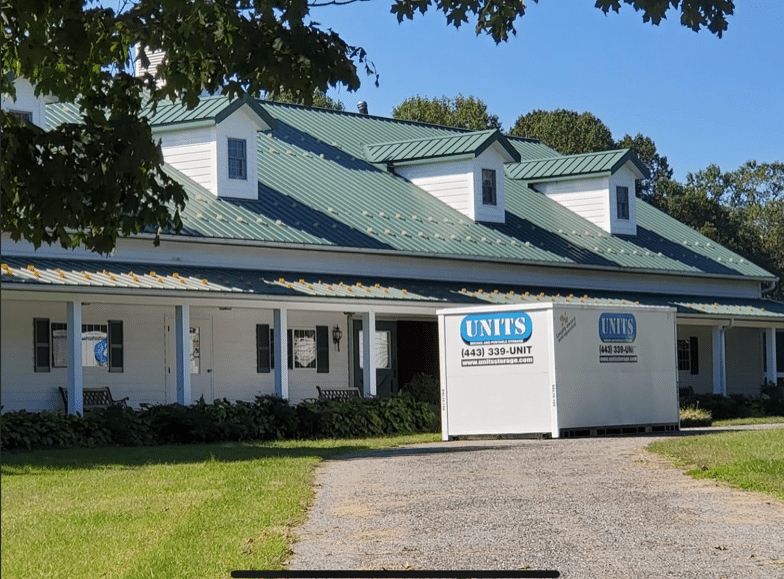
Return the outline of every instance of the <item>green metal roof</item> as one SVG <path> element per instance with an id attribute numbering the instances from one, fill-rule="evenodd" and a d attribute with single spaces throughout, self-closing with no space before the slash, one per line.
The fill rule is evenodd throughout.
<path id="1" fill-rule="evenodd" d="M 341 298 L 382 300 L 401 303 L 432 303 L 441 307 L 445 305 L 518 304 L 553 303 L 557 304 L 642 305 L 673 306 L 681 315 L 746 318 L 784 324 L 784 303 L 761 299 L 722 298 L 708 299 L 702 296 L 648 294 L 594 290 L 575 290 L 567 294 L 563 289 L 524 285 L 495 285 L 417 280 L 357 275 L 346 276 L 261 270 L 131 263 L 103 260 L 6 257 L 0 268 L 0 280 L 4 287 L 34 287 L 61 291 L 67 288 L 91 288 L 120 292 L 130 289 L 142 291 L 159 291 L 198 296 L 209 295 L 224 297 L 286 297 L 302 299 L 317 298 L 337 299 Z"/>
<path id="2" fill-rule="evenodd" d="M 477 156 L 494 143 L 497 143 L 504 148 L 510 157 L 515 161 L 520 161 L 520 154 L 498 130 L 488 130 L 467 133 L 434 137 L 430 138 L 388 142 L 369 145 L 364 146 L 365 159 L 372 163 L 386 163 L 424 159 L 429 159 L 469 154 Z"/>
<path id="3" fill-rule="evenodd" d="M 650 177 L 649 172 L 630 148 L 610 151 L 575 155 L 555 156 L 549 158 L 523 161 L 515 165 L 506 165 L 506 175 L 511 178 L 530 182 L 543 180 L 555 177 L 580 176 L 601 173 L 613 173 L 630 160 L 646 179 Z"/>
<path id="4" fill-rule="evenodd" d="M 274 121 L 262 106 L 258 100 L 244 97 L 230 101 L 224 97 L 202 97 L 196 107 L 190 110 L 181 104 L 168 101 L 159 102 L 154 113 L 151 104 L 146 105 L 142 110 L 142 115 L 147 116 L 151 125 L 158 129 L 175 125 L 179 128 L 186 128 L 190 125 L 202 123 L 208 121 L 218 124 L 241 107 L 246 105 L 258 115 L 261 120 L 269 126 L 273 126 Z M 78 123 L 82 122 L 78 106 L 71 103 L 58 103 L 48 104 L 46 108 L 47 126 L 52 127 L 64 123 Z"/>
<path id="5" fill-rule="evenodd" d="M 252 242 L 361 251 L 370 250 L 400 254 L 567 266 L 590 266 L 629 271 L 646 271 L 680 275 L 703 274 L 773 280 L 773 275 L 643 202 L 637 202 L 638 236 L 614 236 L 549 198 L 527 187 L 524 181 L 507 176 L 505 183 L 506 213 L 505 224 L 475 222 L 408 181 L 367 161 L 366 150 L 381 143 L 427 142 L 468 143 L 475 138 L 484 143 L 494 132 L 472 133 L 468 131 L 372 116 L 261 101 L 259 105 L 271 119 L 272 130 L 258 135 L 258 200 L 218 198 L 171 167 L 166 170 L 185 187 L 190 200 L 183 214 L 183 237 L 246 240 Z M 627 150 L 553 158 L 553 150 L 535 141 L 511 138 L 507 139 L 524 161 L 510 166 L 509 174 L 523 175 L 523 167 L 552 167 L 547 171 L 608 171 L 636 157 Z M 227 108 L 227 98 L 204 98 L 196 113 L 160 107 L 155 119 L 189 121 L 199 118 L 216 118 Z M 560 161 L 571 164 L 554 167 Z"/>

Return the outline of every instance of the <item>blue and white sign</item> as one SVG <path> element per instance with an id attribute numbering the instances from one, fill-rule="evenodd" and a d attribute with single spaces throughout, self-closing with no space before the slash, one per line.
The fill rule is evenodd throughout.
<path id="1" fill-rule="evenodd" d="M 460 324 L 461 338 L 466 344 L 473 345 L 487 343 L 501 343 L 524 342 L 530 338 L 532 333 L 532 324 L 530 316 L 524 312 L 497 312 L 493 313 L 474 314 L 464 317 Z"/>
<path id="2" fill-rule="evenodd" d="M 637 327 L 636 320 L 634 315 L 629 313 L 602 313 L 599 318 L 599 323 L 598 327 L 600 339 L 604 342 L 632 342 L 636 339 Z"/>
<path id="3" fill-rule="evenodd" d="M 95 358 L 99 365 L 104 366 L 108 362 L 107 339 L 103 339 L 95 344 L 94 349 L 94 354 Z"/>

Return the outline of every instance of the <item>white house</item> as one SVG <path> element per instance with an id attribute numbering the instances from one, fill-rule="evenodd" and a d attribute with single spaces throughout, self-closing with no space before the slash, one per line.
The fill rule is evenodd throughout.
<path id="1" fill-rule="evenodd" d="M 57 387 L 69 387 L 73 411 L 80 411 L 82 387 L 109 385 L 115 397 L 130 397 L 130 404 L 252 399 L 259 394 L 276 394 L 295 402 L 316 396 L 316 386 L 359 386 L 366 396 L 393 394 L 417 372 L 439 373 L 436 310 L 454 306 L 550 302 L 665 305 L 677 307 L 679 385 L 701 392 L 757 394 L 763 381 L 784 378 L 784 305 L 765 298 L 776 277 L 634 197 L 635 181 L 646 176 L 646 169 L 630 150 L 565 156 L 533 140 L 508 137 L 496 131 L 472 132 L 372 116 L 260 101 L 209 97 L 190 112 L 175 104 L 161 104 L 151 119 L 171 174 L 190 195 L 181 233 L 164 233 L 159 248 L 148 234 L 122 239 L 112 256 L 18 243 L 2 236 L 2 410 L 58 411 L 64 407 Z M 28 95 L 2 104 L 28 121 L 47 126 L 78 121 L 69 105 L 45 102 Z"/>

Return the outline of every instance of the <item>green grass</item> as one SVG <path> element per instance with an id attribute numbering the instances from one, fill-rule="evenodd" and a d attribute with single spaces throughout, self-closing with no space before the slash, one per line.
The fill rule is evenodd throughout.
<path id="1" fill-rule="evenodd" d="M 784 416 L 766 416 L 762 417 L 738 418 L 732 419 L 718 420 L 712 421 L 712 426 L 727 426 L 744 425 L 767 424 L 775 424 L 784 423 Z"/>
<path id="2" fill-rule="evenodd" d="M 687 474 L 699 479 L 710 478 L 726 482 L 733 486 L 744 489 L 764 492 L 784 500 L 784 427 L 775 429 L 717 433 L 698 436 L 685 436 L 652 443 L 648 449 L 674 459 L 678 465 L 688 467 Z"/>
<path id="3" fill-rule="evenodd" d="M 1 517 L 3 554 L 0 566 L 2 578 L 64 578 L 87 577 L 134 579 L 138 578 L 226 578 L 233 569 L 280 569 L 290 550 L 293 527 L 301 522 L 312 495 L 313 468 L 325 458 L 350 451 L 438 440 L 437 434 L 377 439 L 287 442 L 268 444 L 228 444 L 44 451 L 3 456 Z"/>

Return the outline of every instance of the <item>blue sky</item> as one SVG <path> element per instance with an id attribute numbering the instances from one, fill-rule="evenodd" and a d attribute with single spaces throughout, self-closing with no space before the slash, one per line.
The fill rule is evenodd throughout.
<path id="1" fill-rule="evenodd" d="M 704 30 L 696 33 L 680 25 L 677 12 L 659 26 L 643 23 L 641 14 L 624 4 L 619 13 L 603 14 L 591 0 L 540 0 L 539 5 L 528 0 L 527 14 L 516 22 L 517 36 L 497 46 L 489 37 L 475 35 L 473 22 L 458 29 L 446 25 L 444 14 L 433 12 L 399 24 L 389 10 L 391 0 L 372 0 L 347 6 L 320 8 L 311 13 L 315 20 L 339 33 L 347 43 L 365 48 L 380 74 L 378 89 L 371 78 L 362 76 L 363 84 L 358 92 L 332 91 L 328 94 L 343 101 L 349 110 L 356 110 L 356 101 L 367 100 L 370 114 L 390 116 L 393 108 L 408 96 L 472 95 L 483 100 L 508 131 L 519 116 L 535 109 L 589 111 L 606 123 L 615 138 L 640 132 L 654 140 L 660 154 L 666 155 L 678 181 L 714 162 L 726 171 L 737 168 L 747 160 L 784 161 L 784 4 L 779 0 L 739 0 L 723 39 Z"/>

